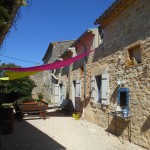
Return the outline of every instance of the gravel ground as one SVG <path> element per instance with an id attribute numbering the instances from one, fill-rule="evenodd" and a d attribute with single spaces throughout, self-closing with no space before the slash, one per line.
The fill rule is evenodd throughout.
<path id="1" fill-rule="evenodd" d="M 56 112 L 54 109 L 50 109 L 48 113 L 47 118 L 46 120 L 40 119 L 36 117 L 26 116 L 24 120 L 21 123 L 17 120 L 15 120 L 13 134 L 7 135 L 3 135 L 2 138 L 2 143 L 3 148 L 0 148 L 0 149 L 7 150 L 66 150 L 64 149 L 71 150 L 142 150 L 144 149 L 127 141 L 124 141 L 124 145 L 122 139 L 123 138 L 119 138 L 111 134 L 109 134 L 102 128 L 92 123 L 85 120 L 76 120 L 70 116 L 64 115 L 64 114 L 60 112 Z"/>

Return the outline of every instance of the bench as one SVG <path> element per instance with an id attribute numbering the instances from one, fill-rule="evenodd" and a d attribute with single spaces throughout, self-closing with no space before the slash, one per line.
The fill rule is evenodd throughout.
<path id="1" fill-rule="evenodd" d="M 48 109 L 48 106 L 46 105 L 32 104 L 22 104 L 21 107 L 21 113 L 24 114 L 37 114 L 38 113 L 41 118 L 42 116 L 44 120 L 46 117 L 46 109 Z"/>

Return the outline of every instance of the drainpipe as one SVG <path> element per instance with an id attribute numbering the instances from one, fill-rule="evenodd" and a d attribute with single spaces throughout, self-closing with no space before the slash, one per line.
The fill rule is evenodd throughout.
<path id="1" fill-rule="evenodd" d="M 69 67 L 68 78 L 68 97 L 70 100 L 70 94 L 71 82 L 70 83 L 71 77 L 71 72 L 72 68 L 71 70 L 72 66 L 71 68 L 72 64 L 71 64 L 67 67 Z"/>
<path id="2" fill-rule="evenodd" d="M 84 58 L 84 103 L 82 104 L 84 104 L 83 108 L 83 112 L 82 116 L 84 119 L 84 112 L 85 106 L 86 92 L 86 55 Z M 86 45 L 84 45 L 84 53 L 86 53 L 87 52 L 86 47 Z"/>
<path id="3" fill-rule="evenodd" d="M 70 95 L 68 95 L 70 99 L 71 95 L 70 97 L 71 85 L 72 85 L 71 80 L 71 72 L 73 67 L 73 63 L 69 65 L 69 69 L 68 78 L 68 93 Z M 69 47 L 68 50 L 71 50 L 73 52 L 73 56 L 72 57 L 76 56 L 75 55 L 75 47 Z"/>
<path id="4" fill-rule="evenodd" d="M 67 92 L 68 90 L 66 98 L 69 100 L 68 111 L 71 112 L 72 110 L 70 109 L 72 109 L 70 104 L 71 94 L 71 92 L 70 94 L 72 84 L 71 81 L 71 73 L 73 65 L 73 63 L 68 66 L 69 70 L 68 75 L 68 88 Z M 67 49 L 72 51 L 75 52 L 72 50 L 76 50 L 75 49 L 74 47 L 70 47 Z M 74 55 L 74 54 L 73 52 L 73 57 Z"/>

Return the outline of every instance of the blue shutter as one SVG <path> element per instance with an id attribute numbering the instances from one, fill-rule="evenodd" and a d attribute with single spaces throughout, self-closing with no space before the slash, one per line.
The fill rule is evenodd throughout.
<path id="1" fill-rule="evenodd" d="M 64 100 L 66 97 L 66 85 L 67 84 L 63 83 L 62 88 L 62 94 Z"/>
<path id="2" fill-rule="evenodd" d="M 61 105 L 60 104 L 59 93 L 59 84 L 54 84 L 54 100 L 55 100 L 54 104 L 57 106 Z"/>
<path id="3" fill-rule="evenodd" d="M 102 79 L 101 92 L 102 90 L 101 96 L 102 94 L 101 99 L 101 103 L 105 105 L 108 105 L 109 103 L 109 74 L 102 74 Z"/>
<path id="4" fill-rule="evenodd" d="M 75 85 L 75 97 L 81 97 L 81 81 L 80 80 L 76 80 Z"/>
<path id="5" fill-rule="evenodd" d="M 127 95 L 126 99 L 126 103 L 129 108 L 129 91 L 130 93 L 129 88 L 126 88 L 127 93 L 126 97 Z"/>
<path id="6" fill-rule="evenodd" d="M 120 87 L 118 90 L 118 104 L 120 107 Z"/>
<path id="7" fill-rule="evenodd" d="M 91 97 L 94 101 L 95 89 L 95 77 L 93 75 L 91 78 L 90 85 L 90 89 Z"/>
<path id="8" fill-rule="evenodd" d="M 66 97 L 66 86 L 63 82 L 62 87 L 60 87 L 60 105 Z"/>

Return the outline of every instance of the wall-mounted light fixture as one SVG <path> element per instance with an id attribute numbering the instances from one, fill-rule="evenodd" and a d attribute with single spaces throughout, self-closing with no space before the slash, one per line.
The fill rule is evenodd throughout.
<path id="1" fill-rule="evenodd" d="M 120 73 L 116 73 L 116 79 L 117 85 L 123 85 L 123 87 L 126 83 L 126 81 L 122 79 L 122 72 L 118 72 Z"/>

